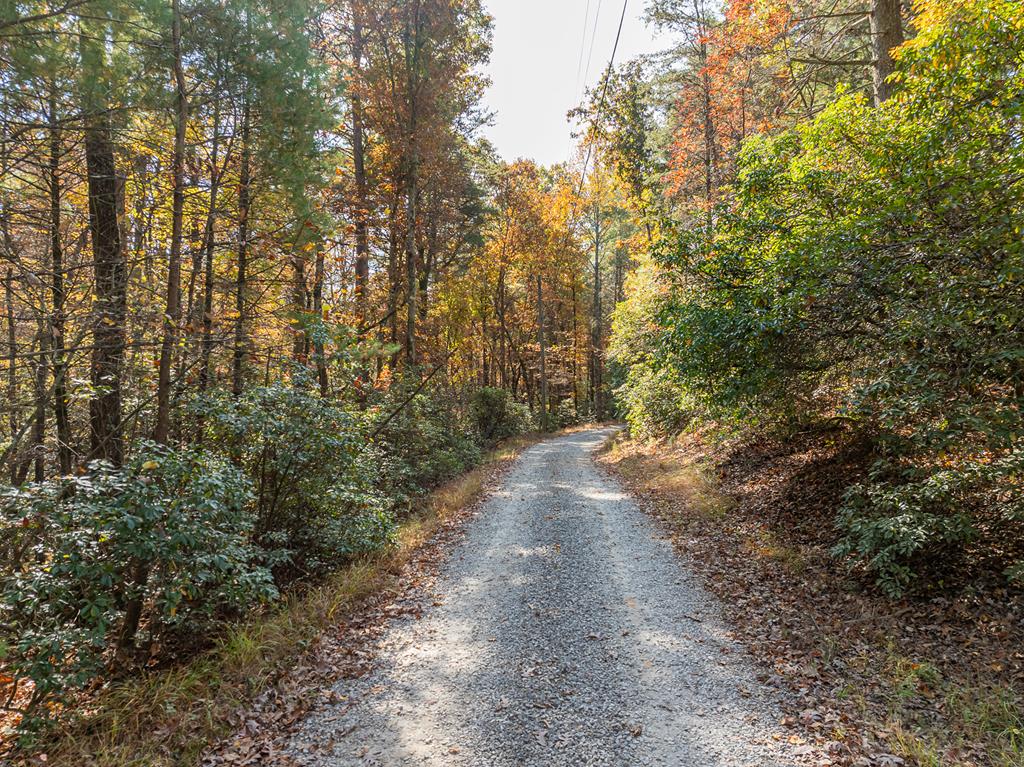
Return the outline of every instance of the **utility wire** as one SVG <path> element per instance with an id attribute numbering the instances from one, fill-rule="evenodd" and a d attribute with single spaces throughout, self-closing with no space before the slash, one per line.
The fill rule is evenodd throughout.
<path id="1" fill-rule="evenodd" d="M 600 98 L 597 109 L 591 121 L 591 129 L 596 129 L 599 125 L 605 103 L 611 75 L 613 69 L 628 4 L 628 0 L 624 0 L 621 13 L 614 45 L 609 62 L 606 68 Z M 575 218 L 575 203 L 581 194 L 593 148 L 592 140 L 588 146 L 581 173 L 579 187 L 575 197 L 572 218 Z"/>
<path id="2" fill-rule="evenodd" d="M 583 67 L 585 53 L 587 52 L 587 38 L 590 25 L 590 12 L 592 0 L 587 0 L 584 14 L 578 60 L 577 75 L 573 91 L 574 105 L 578 103 L 585 91 L 586 75 L 589 71 L 590 59 L 587 59 L 587 72 L 585 73 Z M 567 141 L 566 155 L 571 158 L 573 147 L 573 137 L 570 135 Z M 593 37 L 590 47 L 591 56 L 593 49 Z M 600 13 L 600 0 L 597 10 L 598 17 Z"/>
<path id="3" fill-rule="evenodd" d="M 598 28 L 598 27 L 603 0 L 598 0 L 598 3 L 594 20 L 590 46 L 588 54 L 586 67 L 584 71 L 584 79 L 590 76 L 589 75 Z"/>
<path id="4" fill-rule="evenodd" d="M 584 53 L 586 49 L 586 42 L 590 8 L 591 4 L 591 0 L 587 0 L 584 19 L 583 19 L 581 40 L 578 61 L 577 76 L 574 88 L 574 93 L 578 94 L 580 90 L 583 73 L 583 65 Z"/>
<path id="5" fill-rule="evenodd" d="M 605 73 L 605 77 L 597 110 L 591 120 L 591 127 L 596 129 L 604 108 L 610 76 L 613 69 L 628 4 L 628 0 L 624 0 L 613 49 Z M 577 217 L 578 207 L 578 201 L 581 195 L 593 147 L 592 141 L 588 147 L 581 173 L 579 186 L 572 200 L 572 207 L 568 217 L 563 248 L 568 247 L 571 233 Z"/>

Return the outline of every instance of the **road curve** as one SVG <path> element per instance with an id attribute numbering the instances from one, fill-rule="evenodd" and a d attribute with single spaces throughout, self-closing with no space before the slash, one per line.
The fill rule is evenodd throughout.
<path id="1" fill-rule="evenodd" d="M 777 726 L 781 717 L 768 691 L 759 685 L 740 647 L 727 637 L 714 600 L 685 569 L 659 531 L 616 482 L 594 467 L 591 455 L 613 431 L 596 429 L 551 439 L 527 450 L 481 507 L 426 601 L 421 617 L 395 618 L 375 647 L 376 670 L 336 687 L 336 702 L 313 711 L 292 740 L 288 750 L 299 763 L 311 767 L 342 767 L 350 765 L 481 767 L 636 765 L 779 767 L 798 763 Z"/>

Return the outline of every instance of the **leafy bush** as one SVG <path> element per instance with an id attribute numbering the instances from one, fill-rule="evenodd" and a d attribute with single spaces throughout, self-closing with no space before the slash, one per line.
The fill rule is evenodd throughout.
<path id="1" fill-rule="evenodd" d="M 848 489 L 838 522 L 845 536 L 835 548 L 836 554 L 860 564 L 874 576 L 879 586 L 892 596 L 898 596 L 911 584 L 917 572 L 925 567 L 946 566 L 980 535 L 979 518 L 988 518 L 989 538 L 997 538 L 1015 523 L 1024 520 L 1024 496 L 1013 490 L 1024 470 L 1024 443 L 1018 443 L 1015 449 L 996 460 L 960 459 L 943 468 L 925 469 L 911 465 L 900 471 L 889 461 L 880 461 L 874 467 L 868 480 Z M 999 546 L 1006 541 L 988 540 L 988 545 Z"/>
<path id="2" fill-rule="evenodd" d="M 880 471 L 852 492 L 840 524 L 850 537 L 843 551 L 860 555 L 891 592 L 907 585 L 914 563 L 970 539 L 977 514 L 996 498 L 1020 494 L 1019 475 L 994 470 L 1011 459 L 1024 428 L 1024 240 L 1024 148 L 1019 131 L 1024 115 L 1024 17 L 1010 0 L 972 0 L 958 3 L 933 3 L 914 21 L 919 33 L 900 51 L 897 95 L 876 109 L 859 94 L 843 94 L 817 117 L 779 135 L 753 137 L 743 145 L 736 182 L 715 214 L 713 234 L 696 225 L 665 239 L 656 255 L 662 270 L 672 276 L 642 295 L 623 330 L 644 343 L 623 339 L 627 360 L 669 369 L 671 375 L 634 379 L 624 392 L 638 422 L 669 420 L 654 394 L 670 397 L 675 386 L 698 399 L 700 406 L 715 417 L 788 423 L 838 414 L 876 436 L 907 474 Z M 645 308 L 658 320 L 644 322 Z"/>
<path id="3" fill-rule="evenodd" d="M 667 324 L 660 322 L 664 314 L 667 291 L 663 272 L 656 265 L 651 254 L 644 254 L 637 268 L 627 279 L 628 301 L 621 303 L 615 308 L 610 356 L 615 368 L 623 370 L 621 382 L 615 391 L 616 404 L 628 424 L 632 435 L 643 438 L 663 435 L 680 430 L 694 417 L 696 405 L 688 380 L 680 375 Z"/>
<path id="4" fill-rule="evenodd" d="M 123 663 L 143 661 L 156 643 L 185 631 L 195 631 L 217 617 L 241 611 L 277 595 L 269 573 L 251 539 L 255 519 L 251 512 L 252 488 L 241 472 L 224 459 L 198 450 L 177 450 L 144 443 L 122 469 L 96 462 L 81 476 L 4 489 L 0 495 L 0 519 L 6 571 L 0 583 L 0 604 L 5 632 L 4 660 L 12 676 L 35 683 L 28 714 L 40 712 L 40 704 L 85 685 L 98 676 L 117 652 Z"/>
<path id="5" fill-rule="evenodd" d="M 468 414 L 449 393 L 427 389 L 416 394 L 409 400 L 411 384 L 395 386 L 372 402 L 375 419 L 383 426 L 371 449 L 376 467 L 376 483 L 379 490 L 393 500 L 396 505 L 408 507 L 411 501 L 429 489 L 454 477 L 480 461 L 481 448 L 474 436 L 474 426 Z M 385 425 L 384 420 L 390 417 L 408 399 L 408 404 Z"/>
<path id="6" fill-rule="evenodd" d="M 477 433 L 484 444 L 493 444 L 503 439 L 523 433 L 532 428 L 532 417 L 528 408 L 515 400 L 507 390 L 491 387 L 482 387 L 473 393 L 470 406 L 471 414 Z"/>
<path id="7" fill-rule="evenodd" d="M 641 364 L 631 368 L 626 375 L 626 379 L 616 392 L 632 435 L 641 438 L 663 436 L 683 429 L 694 416 L 695 408 L 692 397 L 679 383 L 671 368 Z"/>
<path id="8" fill-rule="evenodd" d="M 218 398 L 196 403 L 210 429 L 210 441 L 221 446 L 251 477 L 255 490 L 256 541 L 274 555 L 275 573 L 279 582 L 294 577 L 320 573 L 355 554 L 378 549 L 392 542 L 395 528 L 387 499 L 374 487 L 373 479 L 376 469 L 366 445 L 365 425 L 357 421 L 357 416 L 303 388 L 283 385 L 252 389 L 237 399 Z"/>
<path id="9" fill-rule="evenodd" d="M 583 414 L 577 411 L 576 403 L 571 399 L 564 399 L 559 401 L 555 410 L 554 419 L 555 425 L 559 428 L 564 428 L 578 425 L 583 422 Z M 525 411 L 528 418 L 530 414 L 528 410 Z"/>

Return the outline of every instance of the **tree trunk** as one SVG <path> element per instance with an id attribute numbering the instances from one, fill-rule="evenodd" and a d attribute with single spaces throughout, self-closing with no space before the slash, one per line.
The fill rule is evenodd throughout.
<path id="1" fill-rule="evenodd" d="M 390 344 L 397 345 L 399 341 L 398 320 L 398 305 L 402 279 L 400 275 L 398 250 L 400 237 L 398 220 L 402 191 L 396 186 L 389 208 L 388 278 L 387 317 Z M 392 365 L 397 361 L 397 353 L 392 359 Z"/>
<path id="2" fill-rule="evenodd" d="M 872 0 L 870 23 L 872 42 L 874 101 L 876 106 L 890 98 L 893 90 L 892 85 L 886 79 L 895 71 L 895 64 L 892 54 L 893 50 L 904 42 L 904 37 L 901 14 L 901 0 Z"/>
<path id="3" fill-rule="evenodd" d="M 416 246 L 418 191 L 417 97 L 420 36 L 420 0 L 413 0 L 411 9 L 407 17 L 404 38 L 407 74 L 407 92 L 409 115 L 407 141 L 407 151 L 406 244 L 406 363 L 410 368 L 417 364 L 416 344 L 417 296 L 417 250 Z"/>
<path id="4" fill-rule="evenodd" d="M 132 661 L 135 654 L 135 644 L 134 640 L 139 627 L 143 612 L 145 592 L 150 572 L 149 563 L 136 558 L 131 567 L 131 591 L 132 595 L 126 604 L 125 613 L 117 641 L 117 659 L 124 666 Z"/>
<path id="5" fill-rule="evenodd" d="M 292 344 L 292 358 L 297 364 L 305 365 L 308 361 L 309 334 L 306 327 L 306 315 L 309 309 L 307 297 L 306 270 L 306 260 L 304 247 L 295 247 L 291 258 L 293 271 L 291 304 L 293 319 L 291 325 L 293 335 Z M 307 221 L 302 227 L 298 239 L 301 243 L 305 235 L 311 227 Z"/>
<path id="6" fill-rule="evenodd" d="M 693 16 L 696 26 L 698 63 L 701 71 L 703 139 L 704 191 L 706 209 L 706 224 L 710 233 L 713 220 L 713 205 L 717 189 L 718 146 L 717 141 L 717 129 L 714 118 L 713 107 L 712 80 L 707 68 L 709 53 L 707 41 L 711 25 L 708 10 L 703 0 L 693 0 Z"/>
<path id="7" fill-rule="evenodd" d="M 40 313 L 37 325 L 38 352 L 35 358 L 34 385 L 35 404 L 32 435 L 32 455 L 34 467 L 34 480 L 41 483 L 45 478 L 45 453 L 44 448 L 47 418 L 46 417 L 49 391 L 47 386 L 49 373 L 48 364 L 51 351 L 49 347 L 49 329 L 46 325 L 45 315 Z"/>
<path id="8" fill-rule="evenodd" d="M 19 431 L 17 395 L 18 391 L 17 368 L 18 345 L 14 309 L 14 292 L 13 288 L 15 255 L 9 222 L 9 205 L 4 192 L 6 187 L 0 186 L 0 243 L 3 247 L 4 258 L 8 265 L 3 282 L 4 288 L 4 318 L 6 329 L 7 352 L 6 399 L 5 407 L 11 446 L 4 451 L 5 458 L 10 454 L 9 476 L 12 484 L 16 484 L 17 468 L 15 441 Z M 8 125 L 5 121 L 0 128 L 0 178 L 7 178 L 8 170 Z"/>
<path id="9" fill-rule="evenodd" d="M 126 296 L 127 269 L 121 245 L 121 235 L 118 217 L 118 196 L 115 160 L 108 115 L 105 111 L 86 117 L 85 146 L 88 183 L 90 229 L 94 264 L 95 294 L 93 317 L 93 347 L 91 361 L 91 383 L 95 392 L 90 402 L 90 458 L 107 460 L 118 466 L 123 462 L 122 407 L 121 396 L 123 360 L 125 348 Z"/>
<path id="10" fill-rule="evenodd" d="M 213 344 L 213 305 L 214 279 L 213 264 L 218 198 L 221 175 L 219 164 L 219 156 L 220 104 L 219 100 L 215 102 L 212 128 L 213 132 L 210 161 L 211 166 L 209 206 L 205 226 L 203 243 L 204 271 L 204 289 L 202 309 L 202 337 L 200 355 L 199 380 L 200 390 L 204 392 L 208 391 L 210 380 L 210 366 Z"/>
<path id="11" fill-rule="evenodd" d="M 496 312 L 499 325 L 499 345 L 500 385 L 504 388 L 508 388 L 509 374 L 509 357 L 506 342 L 507 328 L 505 308 L 506 285 L 505 267 L 503 262 L 499 268 L 496 307 Z"/>
<path id="12" fill-rule="evenodd" d="M 406 350 L 406 362 L 409 367 L 415 366 L 417 361 L 416 348 L 417 291 L 418 287 L 415 239 L 416 202 L 417 184 L 415 176 L 415 170 L 410 170 L 407 203 L 407 226 L 405 254 L 406 258 L 406 327 L 405 332 Z M 413 161 L 412 168 L 416 167 Z"/>
<path id="13" fill-rule="evenodd" d="M 580 389 L 579 374 L 579 327 L 577 286 L 574 279 L 572 286 L 571 296 L 572 306 L 572 333 L 573 337 L 572 350 L 572 365 L 573 399 L 574 412 L 578 419 L 580 413 L 579 390 Z"/>
<path id="14" fill-rule="evenodd" d="M 419 319 L 421 324 L 426 323 L 429 309 L 428 302 L 430 280 L 437 252 L 437 227 L 435 215 L 430 212 L 430 221 L 424 249 L 418 249 L 420 256 L 418 282 L 417 306 Z"/>
<path id="15" fill-rule="evenodd" d="M 81 30 L 79 38 L 81 71 L 80 89 L 82 104 L 89 213 L 89 227 L 93 261 L 94 283 L 90 377 L 93 394 L 89 404 L 90 436 L 90 458 L 107 460 L 116 466 L 122 465 L 124 451 L 121 395 L 126 333 L 127 264 L 122 247 L 122 235 L 119 218 L 119 180 L 117 176 L 109 106 L 110 79 L 106 45 L 110 23 L 102 12 L 97 16 L 79 18 Z"/>
<path id="16" fill-rule="evenodd" d="M 316 253 L 312 311 L 317 323 L 323 324 L 323 288 L 325 276 L 325 256 L 323 243 L 318 243 Z M 329 392 L 329 386 L 327 364 L 322 329 L 318 327 L 315 333 L 314 352 L 320 395 L 326 398 Z"/>
<path id="17" fill-rule="evenodd" d="M 56 429 L 58 465 L 62 475 L 71 474 L 73 460 L 66 380 L 67 376 L 67 364 L 65 354 L 65 302 L 63 253 L 61 235 L 61 192 L 59 170 L 61 154 L 62 136 L 60 125 L 56 113 L 56 88 L 52 85 L 50 99 L 50 147 L 49 170 L 50 222 L 50 241 L 51 293 L 52 309 L 50 321 L 50 332 L 53 376 L 53 398 Z"/>
<path id="18" fill-rule="evenodd" d="M 235 292 L 235 319 L 232 370 L 232 393 L 236 398 L 243 393 L 243 378 L 246 340 L 244 319 L 247 276 L 248 238 L 248 222 L 250 199 L 250 108 L 247 95 L 243 107 L 242 142 L 240 162 L 238 203 L 239 207 L 237 265 Z"/>
<path id="19" fill-rule="evenodd" d="M 17 398 L 18 392 L 16 360 L 18 349 L 13 300 L 13 290 L 14 272 L 12 267 L 8 267 L 4 281 L 5 297 L 5 321 L 7 333 L 8 356 L 7 383 L 7 407 L 8 427 L 12 444 L 19 431 Z M 17 484 L 17 468 L 16 451 L 11 450 L 10 477 L 12 484 Z"/>
<path id="20" fill-rule="evenodd" d="M 538 274 L 536 279 L 537 291 L 538 337 L 540 356 L 540 400 L 539 407 L 541 415 L 541 429 L 546 432 L 549 428 L 548 409 L 548 386 L 546 364 L 545 318 L 543 298 L 542 277 Z"/>
<path id="21" fill-rule="evenodd" d="M 594 227 L 594 246 L 593 277 L 594 285 L 592 327 L 591 364 L 594 415 L 596 420 L 600 421 L 603 414 L 602 387 L 603 381 L 601 353 L 602 335 L 602 317 L 600 253 L 601 230 L 600 225 L 600 204 L 598 200 L 595 204 Z"/>
<path id="22" fill-rule="evenodd" d="M 355 225 L 356 254 L 355 271 L 355 295 L 360 329 L 365 330 L 369 323 L 368 293 L 369 271 L 368 198 L 364 151 L 363 120 L 363 109 L 358 83 L 353 88 L 351 98 L 352 120 L 352 144 L 354 177 L 356 198 Z M 361 74 L 363 49 L 362 24 L 361 12 L 356 2 L 353 7 L 352 49 L 353 67 L 357 77 Z"/>
<path id="23" fill-rule="evenodd" d="M 491 366 L 488 354 L 488 335 L 487 316 L 485 311 L 481 318 L 481 364 L 482 382 L 483 386 L 491 386 Z"/>
<path id="24" fill-rule="evenodd" d="M 157 415 L 154 437 L 155 442 L 166 444 L 169 436 L 170 416 L 171 367 L 177 342 L 181 317 L 181 256 L 183 232 L 185 145 L 188 114 L 188 107 L 181 49 L 181 20 L 179 0 L 172 0 L 172 32 L 173 72 L 176 96 L 175 138 L 172 160 L 173 193 L 172 208 L 172 228 L 168 264 L 168 273 L 166 289 L 166 302 L 158 377 L 157 398 Z"/>

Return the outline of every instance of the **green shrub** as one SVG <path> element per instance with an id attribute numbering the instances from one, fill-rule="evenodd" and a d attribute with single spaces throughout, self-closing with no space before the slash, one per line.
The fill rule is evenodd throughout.
<path id="1" fill-rule="evenodd" d="M 693 398 L 679 382 L 672 368 L 641 363 L 629 369 L 623 384 L 616 391 L 617 399 L 623 410 L 632 435 L 641 438 L 663 436 L 681 430 L 693 419 L 696 408 Z"/>
<path id="2" fill-rule="evenodd" d="M 218 398 L 196 403 L 208 426 L 210 443 L 218 445 L 249 475 L 255 488 L 255 540 L 274 556 L 275 574 L 279 582 L 298 577 L 321 574 L 350 556 L 380 548 L 392 542 L 395 528 L 388 501 L 374 486 L 373 476 L 378 470 L 366 445 L 366 427 L 355 415 L 301 387 L 275 385 L 251 390 L 236 399 Z"/>
<path id="3" fill-rule="evenodd" d="M 999 468 L 1013 462 L 1024 427 L 1024 149 L 1020 129 L 1024 113 L 1024 19 L 1017 3 L 1001 0 L 974 0 L 935 8 L 898 55 L 895 96 L 876 108 L 860 93 L 843 93 L 815 118 L 775 135 L 754 136 L 743 144 L 734 186 L 723 193 L 711 230 L 689 225 L 662 240 L 655 255 L 664 278 L 652 281 L 631 310 L 617 313 L 613 351 L 634 369 L 622 395 L 636 424 L 670 423 L 671 408 L 661 408 L 679 389 L 696 399 L 701 409 L 717 419 L 793 424 L 837 416 L 875 439 L 901 468 L 880 470 L 851 492 L 839 524 L 848 540 L 839 552 L 858 556 L 893 594 L 906 586 L 918 565 L 966 546 L 984 515 L 998 514 L 1000 499 L 1020 495 L 1019 474 Z"/>
<path id="4" fill-rule="evenodd" d="M 583 422 L 583 415 L 577 411 L 576 405 L 572 399 L 564 399 L 559 401 L 555 410 L 554 422 L 557 428 L 564 428 L 578 425 Z M 526 410 L 527 418 L 530 411 Z"/>
<path id="5" fill-rule="evenodd" d="M 412 501 L 428 490 L 450 479 L 479 462 L 482 449 L 476 438 L 474 425 L 465 408 L 449 392 L 427 389 L 416 394 L 394 418 L 382 425 L 410 396 L 409 384 L 393 386 L 388 392 L 377 396 L 372 405 L 371 429 L 379 421 L 383 427 L 369 450 L 374 464 L 377 488 L 398 506 L 407 508 Z"/>
<path id="6" fill-rule="evenodd" d="M 1024 471 L 1024 444 L 1018 444 L 1016 448 L 996 460 L 957 460 L 952 466 L 929 470 L 911 465 L 898 472 L 890 461 L 878 461 L 866 482 L 855 485 L 848 490 L 839 517 L 839 525 L 844 536 L 835 549 L 836 554 L 864 567 L 887 594 L 898 597 L 912 584 L 917 573 L 929 567 L 947 567 L 979 534 L 978 519 L 982 514 L 991 519 L 988 526 L 997 528 L 1024 519 L 1024 495 L 1013 491 Z M 1018 565 L 1011 568 L 1011 575 L 1019 569 Z M 988 541 L 994 546 L 1002 542 Z"/>
<path id="7" fill-rule="evenodd" d="M 532 428 L 532 417 L 527 407 L 521 403 L 517 402 L 509 392 L 503 389 L 491 387 L 482 387 L 473 393 L 470 404 L 471 415 L 477 432 L 483 444 L 493 444 L 503 439 L 523 433 Z"/>
<path id="8" fill-rule="evenodd" d="M 609 349 L 611 365 L 621 380 L 614 392 L 617 411 L 625 418 L 633 435 L 643 438 L 673 433 L 684 427 L 696 414 L 696 399 L 689 381 L 681 374 L 667 323 L 660 322 L 664 315 L 670 290 L 665 270 L 658 268 L 651 253 L 643 254 L 637 268 L 627 279 L 628 300 L 620 303 L 615 309 L 613 317 L 613 332 Z"/>
<path id="9" fill-rule="evenodd" d="M 3 490 L 0 496 L 0 520 L 6 569 L 0 584 L 0 611 L 5 632 L 4 661 L 12 677 L 31 680 L 35 687 L 28 709 L 27 725 L 49 709 L 41 705 L 86 685 L 102 673 L 117 652 L 123 663 L 143 662 L 157 643 L 201 629 L 210 621 L 277 596 L 269 572 L 251 538 L 255 520 L 251 511 L 252 487 L 239 470 L 222 458 L 196 450 L 177 450 L 143 443 L 122 469 L 95 462 L 83 475 Z"/>

